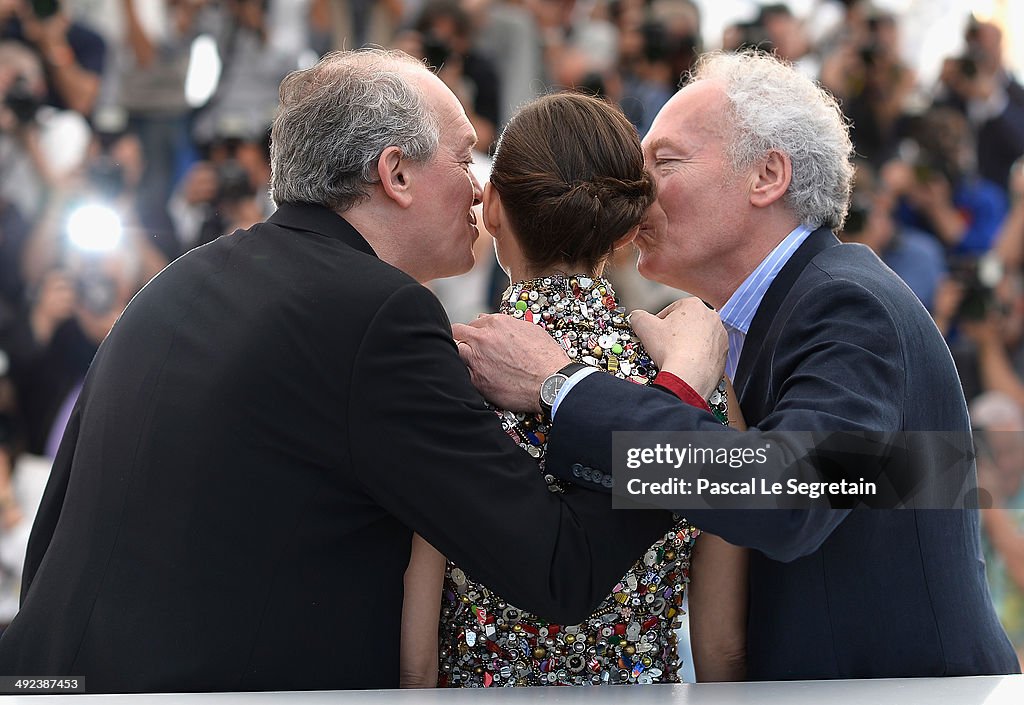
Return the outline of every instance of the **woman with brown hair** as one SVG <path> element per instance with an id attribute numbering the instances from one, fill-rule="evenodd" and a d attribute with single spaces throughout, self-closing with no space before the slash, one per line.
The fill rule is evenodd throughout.
<path id="1" fill-rule="evenodd" d="M 578 625 L 556 625 L 509 603 L 422 543 L 419 538 L 407 575 L 403 638 L 403 684 L 432 685 L 434 656 L 439 652 L 437 684 L 450 687 L 664 683 L 679 682 L 676 633 L 692 566 L 694 578 L 690 599 L 697 680 L 742 679 L 746 599 L 746 553 L 698 530 L 680 517 L 669 532 L 639 559 L 588 620 Z M 658 373 L 629 324 L 610 283 L 601 275 L 612 252 L 631 243 L 654 196 L 636 131 L 617 108 L 592 97 L 568 93 L 545 96 L 519 109 L 500 137 L 483 197 L 484 224 L 494 238 L 497 258 L 512 282 L 501 301 L 501 312 L 544 326 L 574 360 L 640 384 L 651 384 Z M 525 415 L 495 409 L 510 437 L 536 460 L 553 493 L 566 488 L 544 470 L 548 420 L 540 415 Z M 725 384 L 708 400 L 716 415 L 726 423 Z M 529 523 L 529 515 L 507 519 Z M 500 560 L 501 546 L 495 546 L 495 560 Z"/>

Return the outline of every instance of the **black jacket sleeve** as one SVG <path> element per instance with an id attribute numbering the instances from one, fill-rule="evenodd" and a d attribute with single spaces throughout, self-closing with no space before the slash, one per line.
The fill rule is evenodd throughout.
<path id="1" fill-rule="evenodd" d="M 549 492 L 534 460 L 508 439 L 495 414 L 484 405 L 456 351 L 445 314 L 438 301 L 424 287 L 410 284 L 398 290 L 382 305 L 361 344 L 353 371 L 349 445 L 352 465 L 369 495 L 471 575 L 517 604 L 557 622 L 574 624 L 584 620 L 637 558 L 671 526 L 670 513 L 655 511 L 612 511 L 609 496 L 574 489 L 561 496 Z"/>

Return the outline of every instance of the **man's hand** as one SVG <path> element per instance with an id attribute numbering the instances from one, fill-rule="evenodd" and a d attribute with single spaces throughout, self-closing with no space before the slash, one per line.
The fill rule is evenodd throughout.
<path id="1" fill-rule="evenodd" d="M 469 369 L 472 382 L 486 399 L 501 408 L 522 412 L 540 412 L 539 397 L 541 384 L 549 376 L 569 363 L 569 358 L 559 345 L 538 325 L 499 314 L 492 314 L 480 317 L 468 325 L 453 324 L 453 333 L 460 356 Z"/>
<path id="2" fill-rule="evenodd" d="M 23 31 L 27 39 L 35 44 L 46 56 L 48 52 L 60 49 L 68 49 L 67 37 L 70 26 L 70 20 L 64 13 L 58 12 L 46 18 L 38 18 L 30 10 L 23 13 L 22 18 Z"/>
<path id="3" fill-rule="evenodd" d="M 933 175 L 923 182 L 916 182 L 907 194 L 912 206 L 930 213 L 940 208 L 952 206 L 952 188 L 948 180 L 940 175 Z"/>
<path id="4" fill-rule="evenodd" d="M 913 169 L 906 161 L 895 159 L 886 163 L 879 172 L 885 190 L 895 199 L 904 195 L 914 187 L 916 180 Z"/>
<path id="5" fill-rule="evenodd" d="M 655 316 L 643 311 L 635 311 L 630 314 L 630 322 L 654 361 L 660 369 L 672 373 L 684 381 L 705 399 L 712 394 L 722 377 L 728 350 L 728 337 L 718 313 L 708 307 L 697 297 L 689 297 L 675 302 Z"/>
<path id="6" fill-rule="evenodd" d="M 965 319 L 960 322 L 960 328 L 966 337 L 973 341 L 979 349 L 1000 348 L 1003 344 L 1003 338 L 1001 322 L 996 314 L 990 313 L 985 319 L 978 321 Z"/>

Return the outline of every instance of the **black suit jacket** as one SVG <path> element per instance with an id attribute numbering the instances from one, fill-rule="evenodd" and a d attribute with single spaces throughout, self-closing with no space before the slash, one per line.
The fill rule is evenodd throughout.
<path id="1" fill-rule="evenodd" d="M 683 511 L 692 523 L 737 545 L 758 549 L 751 554 L 747 657 L 749 678 L 761 680 L 964 675 L 1018 672 L 1016 657 L 991 607 L 979 542 L 979 517 L 976 511 L 938 510 L 727 510 Z M 929 316 L 911 291 L 865 246 L 840 244 L 828 230 L 818 230 L 795 252 L 766 293 L 746 336 L 735 380 L 742 410 L 749 425 L 761 431 L 941 431 L 967 434 L 970 430 L 965 402 L 949 351 Z M 620 430 L 708 431 L 722 434 L 723 446 L 742 443 L 744 435 L 721 427 L 711 415 L 659 393 L 591 374 L 561 401 L 550 439 L 548 470 L 565 477 L 572 463 L 611 468 L 610 432 Z M 910 457 L 925 472 L 935 472 L 926 453 Z"/>
<path id="2" fill-rule="evenodd" d="M 269 221 L 192 251 L 171 264 L 134 298 L 99 350 L 63 440 L 31 537 L 24 578 L 22 610 L 0 641 L 0 674 L 85 676 L 89 692 L 397 688 L 402 585 L 414 530 L 474 576 L 530 610 L 567 624 L 583 620 L 630 565 L 670 525 L 669 513 L 611 512 L 609 497 L 581 491 L 562 496 L 549 493 L 532 459 L 511 443 L 472 385 L 454 347 L 445 313 L 430 292 L 376 257 L 367 243 L 344 219 L 319 206 L 284 204 Z"/>

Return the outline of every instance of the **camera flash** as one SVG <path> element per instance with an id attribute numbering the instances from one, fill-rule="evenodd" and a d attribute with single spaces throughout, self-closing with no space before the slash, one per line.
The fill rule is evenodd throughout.
<path id="1" fill-rule="evenodd" d="M 116 212 L 109 207 L 97 204 L 88 204 L 75 209 L 68 218 L 67 231 L 70 242 L 76 247 L 84 251 L 97 252 L 104 252 L 113 250 L 120 244 L 123 233 L 122 223 Z"/>

